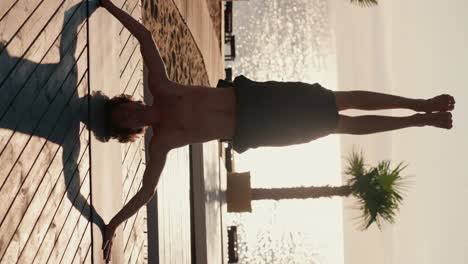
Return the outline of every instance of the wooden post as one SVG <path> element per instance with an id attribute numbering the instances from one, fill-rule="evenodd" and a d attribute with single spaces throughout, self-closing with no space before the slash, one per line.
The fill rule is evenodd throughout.
<path id="1" fill-rule="evenodd" d="M 252 198 L 251 193 L 250 172 L 244 172 L 242 173 L 228 173 L 227 180 L 227 192 L 226 196 L 227 206 L 227 212 L 252 212 L 251 203 Z"/>

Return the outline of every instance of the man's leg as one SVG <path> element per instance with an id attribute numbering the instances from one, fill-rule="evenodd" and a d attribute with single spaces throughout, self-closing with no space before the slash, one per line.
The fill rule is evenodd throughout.
<path id="1" fill-rule="evenodd" d="M 453 97 L 446 94 L 440 95 L 430 99 L 415 99 L 381 93 L 366 91 L 334 91 L 338 111 L 349 109 L 371 110 L 394 109 L 399 108 L 404 109 L 408 109 L 420 112 L 451 111 L 454 107 L 455 101 Z"/>
<path id="2" fill-rule="evenodd" d="M 353 117 L 342 115 L 339 116 L 338 126 L 335 133 L 340 134 L 352 134 L 359 135 L 375 133 L 394 130 L 403 128 L 412 127 L 432 126 L 442 128 L 448 129 L 452 128 L 452 117 L 451 113 L 445 112 L 439 112 L 441 113 L 416 114 L 411 116 L 401 117 L 379 116 L 372 115 L 358 116 Z"/>

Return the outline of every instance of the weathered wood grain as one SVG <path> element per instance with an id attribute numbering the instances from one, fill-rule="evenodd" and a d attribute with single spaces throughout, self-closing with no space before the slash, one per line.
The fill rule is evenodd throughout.
<path id="1" fill-rule="evenodd" d="M 142 216 L 140 210 L 138 212 L 126 221 L 125 226 L 123 231 L 124 251 L 124 257 L 130 253 L 132 249 L 134 243 L 137 238 L 142 237 L 143 237 L 143 232 L 139 233 L 140 232 L 135 232 L 135 230 L 140 228 L 140 222 L 138 221 L 141 217 Z"/>
<path id="2" fill-rule="evenodd" d="M 138 217 L 137 217 L 132 229 L 130 238 L 127 240 L 129 241 L 125 250 L 124 255 L 125 259 L 127 263 L 136 263 L 137 258 L 140 251 L 144 244 L 144 236 L 140 235 L 143 233 L 144 219 L 140 213 Z"/>
<path id="3" fill-rule="evenodd" d="M 190 225 L 189 182 L 189 158 L 188 147 L 184 147 L 173 150 L 169 153 L 165 168 L 158 185 L 157 197 L 158 201 L 158 208 L 159 252 L 159 259 L 160 263 L 191 263 Z"/>
<path id="4" fill-rule="evenodd" d="M 122 181 L 123 187 L 122 198 L 124 202 L 126 196 L 127 196 L 130 186 L 129 182 L 131 182 L 135 175 L 134 173 L 135 171 L 135 167 L 138 167 L 141 157 L 141 152 L 144 151 L 142 145 L 142 139 L 140 139 L 140 140 L 131 144 L 129 152 L 125 159 L 123 160 L 122 165 Z"/>
<path id="5" fill-rule="evenodd" d="M 58 148 L 57 144 L 61 144 L 67 132 L 75 122 L 79 122 L 79 115 L 80 105 L 78 93 L 86 94 L 87 88 L 86 67 L 80 67 L 83 72 L 79 72 L 81 81 L 77 87 L 74 78 L 68 78 L 65 83 L 74 96 L 69 97 L 65 100 L 58 99 L 53 101 L 43 116 L 39 119 L 37 129 L 42 130 L 47 132 L 45 137 L 31 137 L 21 155 L 10 172 L 7 179 L 2 187 L 2 191 L 0 196 L 4 202 L 0 204 L 0 214 L 6 216 L 6 205 L 11 203 L 25 181 L 27 181 L 20 193 L 27 197 L 31 196 L 31 190 L 35 190 L 38 181 L 48 168 Z M 13 144 L 18 142 L 14 137 L 8 146 L 14 147 L 21 147 Z M 78 62 L 82 61 L 86 62 L 86 56 Z M 15 135 L 23 136 L 23 134 L 16 133 Z M 82 65 L 78 64 L 77 66 L 85 66 L 86 64 Z M 47 141 L 52 138 L 55 140 Z M 1 226 L 3 228 L 3 220 Z M 16 214 L 21 214 L 17 211 Z M 70 87 L 76 87 L 76 89 Z M 45 143 L 50 142 L 50 144 Z"/>
<path id="6" fill-rule="evenodd" d="M 84 236 L 91 236 L 90 232 L 86 232 L 89 230 L 90 222 L 84 217 L 80 217 L 67 244 L 66 248 L 63 254 L 59 263 L 67 264 L 72 262 L 75 255 L 79 249 L 79 247 L 83 240 Z M 90 213 L 89 209 L 91 208 L 84 206 L 82 214 L 88 214 Z M 88 204 L 90 201 L 88 198 Z"/>
<path id="7" fill-rule="evenodd" d="M 46 257 L 45 258 L 46 262 L 51 263 L 59 263 L 63 256 L 69 243 L 68 243 L 72 237 L 77 225 L 83 221 L 87 222 L 87 220 L 80 215 L 84 212 L 78 210 L 72 209 L 68 217 L 62 227 L 63 227 L 60 233 L 60 235 L 55 241 L 55 243 L 51 253 L 48 255 L 38 255 L 37 254 L 38 258 L 36 258 L 34 263 L 42 258 Z M 83 209 L 85 202 L 89 204 L 89 196 L 83 203 L 78 205 Z M 45 261 L 40 261 L 39 263 L 44 263 Z"/>
<path id="8" fill-rule="evenodd" d="M 133 70 L 131 78 L 127 81 L 124 93 L 129 94 L 130 94 L 137 100 L 141 100 L 142 88 L 137 87 L 138 84 L 143 81 L 141 77 L 143 67 L 141 59 L 137 60 L 139 61 L 133 61 L 130 63 L 135 64 L 131 66 L 134 67 Z"/>
<path id="9" fill-rule="evenodd" d="M 89 246 L 87 253 L 86 251 L 86 256 L 84 261 L 80 262 L 82 263 L 86 263 L 87 264 L 92 263 L 92 258 L 91 260 L 92 256 L 91 249 L 91 244 L 90 247 Z"/>
<path id="10" fill-rule="evenodd" d="M 82 217 L 78 217 L 75 222 L 72 222 L 70 226 L 70 234 L 67 240 L 62 244 L 58 245 L 53 249 L 59 248 L 59 251 L 56 251 L 57 255 L 51 255 L 51 258 L 47 261 L 50 263 L 69 263 L 75 251 L 74 247 L 79 240 L 80 236 L 80 231 L 88 222 L 88 220 Z M 84 214 L 89 212 L 86 212 L 86 207 L 83 206 L 79 212 L 80 214 Z M 90 197 L 88 196 L 85 201 L 86 203 L 90 203 Z"/>
<path id="11" fill-rule="evenodd" d="M 52 220 L 47 228 L 45 235 L 40 243 L 39 250 L 33 254 L 33 263 L 44 263 L 55 250 L 53 249 L 64 242 L 62 241 L 67 241 L 68 237 L 67 237 L 70 232 L 68 226 L 76 219 L 80 217 L 79 212 L 76 208 L 84 205 L 82 200 L 74 201 L 76 197 L 81 194 L 86 194 L 90 192 L 90 188 L 89 181 L 90 183 L 89 169 L 84 176 L 80 172 L 80 186 L 65 186 L 67 193 L 65 194 L 63 189 L 59 183 L 56 187 L 57 189 L 54 193 L 54 198 L 57 198 L 60 202 L 52 218 Z M 79 163 L 83 167 L 78 171 L 84 171 L 86 163 Z M 68 194 L 73 199 L 66 199 Z M 89 165 L 89 158 L 88 160 L 88 167 Z"/>
<path id="12" fill-rule="evenodd" d="M 133 81 L 142 79 L 142 59 L 139 51 L 133 53 L 132 57 L 130 57 L 128 62 L 127 62 L 125 70 L 122 73 L 120 80 L 120 87 L 122 91 L 122 93 L 131 94 L 132 94 L 132 88 L 135 86 L 130 84 Z"/>
<path id="13" fill-rule="evenodd" d="M 129 94 L 133 96 L 135 100 L 142 100 L 143 92 L 143 86 L 138 84 L 143 82 L 143 66 L 139 44 L 136 38 L 132 36 L 128 30 L 122 27 L 119 34 L 121 49 L 119 54 L 120 74 L 120 89 L 121 93 Z M 122 194 L 123 204 L 127 203 L 136 193 L 141 187 L 142 176 L 145 168 L 144 140 L 141 138 L 135 142 L 125 146 L 122 151 Z M 123 224 L 122 237 L 124 246 L 123 259 L 124 263 L 133 263 L 130 257 L 137 258 L 138 253 L 134 253 L 136 247 L 140 251 L 139 244 L 143 245 L 147 240 L 146 234 L 142 231 L 146 224 L 146 210 L 140 209 L 137 213 L 128 219 Z M 141 20 L 141 8 L 138 0 L 126 0 L 122 8 L 138 20 Z"/>
<path id="14" fill-rule="evenodd" d="M 6 3 L 1 5 L 4 7 L 9 9 L 3 9 L 0 14 L 2 18 L 2 23 L 0 23 L 0 39 L 6 42 L 10 42 L 19 32 L 22 28 L 26 28 L 27 31 L 30 28 L 34 28 L 34 22 L 39 21 L 41 16 L 43 20 L 47 21 L 48 17 L 43 14 L 49 14 L 53 13 L 54 6 L 52 5 L 47 6 L 47 4 L 43 5 L 43 0 L 34 0 L 30 1 L 24 0 L 19 0 L 13 5 L 9 0 L 10 4 Z M 31 29 L 31 34 L 34 35 L 35 31 Z M 56 8 L 60 3 L 56 2 L 55 4 Z M 39 26 L 36 30 L 40 29 L 41 22 Z M 41 11 L 46 11 L 45 13 L 41 13 Z"/>
<path id="15" fill-rule="evenodd" d="M 99 9 L 89 18 L 89 22 L 90 78 L 90 87 L 92 91 L 101 90 L 107 95 L 111 97 L 117 95 L 120 87 L 119 78 L 120 74 L 118 56 L 120 49 L 120 44 L 118 38 L 118 33 L 121 26 L 117 20 L 104 9 Z M 92 191 L 93 205 L 106 223 L 122 208 L 122 195 L 121 160 L 122 156 L 121 151 L 121 145 L 114 140 L 107 143 L 103 143 L 91 136 L 91 157 Z M 93 262 L 97 264 L 103 262 L 101 245 L 102 239 L 99 228 L 93 224 Z M 123 251 L 121 237 L 121 227 L 116 230 L 116 238 L 114 241 L 112 253 L 112 261 L 115 263 L 122 263 Z"/>
<path id="16" fill-rule="evenodd" d="M 133 17 L 137 20 L 141 21 L 141 12 L 140 1 L 138 0 L 126 0 L 124 4 L 121 7 L 122 9 Z M 130 33 L 122 24 L 119 30 L 119 36 L 125 35 L 123 36 L 127 37 Z"/>
<path id="17" fill-rule="evenodd" d="M 88 150 L 86 146 L 88 137 L 88 133 L 82 125 L 79 139 L 74 139 L 73 145 L 78 144 L 82 144 L 77 155 L 79 159 L 80 169 L 76 170 L 78 164 L 74 159 L 75 154 L 69 159 L 71 155 L 65 156 L 66 162 L 63 167 L 73 171 L 73 176 L 65 180 L 64 169 L 57 166 L 52 168 L 60 169 L 59 173 L 51 171 L 47 174 L 44 180 L 48 182 L 38 187 L 53 185 L 49 195 L 47 190 L 41 190 L 40 195 L 35 196 L 34 199 L 40 199 L 47 198 L 47 202 L 40 213 L 37 220 L 32 229 L 19 257 L 18 261 L 25 263 L 31 263 L 45 238 L 51 226 L 60 223 L 61 219 L 65 220 L 65 214 L 69 209 L 64 209 L 64 203 L 63 199 L 67 199 L 68 195 L 69 206 L 71 206 L 71 201 L 74 201 L 80 187 L 83 183 L 84 177 L 80 178 L 79 171 L 85 170 L 89 167 Z M 78 178 L 77 184 L 70 185 L 72 178 Z M 30 204 L 39 203 L 33 200 Z M 77 152 L 76 146 L 72 151 Z M 17 230 L 22 230 L 21 225 Z"/>
<path id="18" fill-rule="evenodd" d="M 140 252 L 138 254 L 137 261 L 134 263 L 142 264 L 146 264 L 148 262 L 147 259 L 147 250 L 148 248 L 146 239 L 145 241 L 144 239 L 142 247 L 140 248 Z M 146 223 L 146 218 L 145 221 L 144 223 Z M 145 213 L 146 215 L 146 212 Z"/>
<path id="19" fill-rule="evenodd" d="M 123 199 L 124 203 L 128 202 L 129 199 L 136 193 L 135 188 L 138 188 L 139 184 L 140 184 L 139 179 L 141 182 L 141 178 L 144 171 L 145 167 L 142 163 L 142 159 L 139 159 L 138 162 L 135 162 L 135 166 L 132 166 L 130 171 L 129 169 L 129 177 L 123 184 Z"/>
<path id="20" fill-rule="evenodd" d="M 68 55 L 61 61 L 59 66 L 55 72 L 49 77 L 44 87 L 41 87 L 36 95 L 27 95 L 18 100 L 10 109 L 19 108 L 21 110 L 8 110 L 13 113 L 0 121 L 2 125 L 6 126 L 14 120 L 19 119 L 19 124 L 15 126 L 15 130 L 23 133 L 14 133 L 7 143 L 0 155 L 0 162 L 6 166 L 0 166 L 0 186 L 2 186 L 13 165 L 22 152 L 24 147 L 30 139 L 32 134 L 36 134 L 40 136 L 48 136 L 47 129 L 37 129 L 38 122 L 41 122 L 41 116 L 47 111 L 47 107 L 51 100 L 58 97 L 62 103 L 67 94 L 73 94 L 73 90 L 63 85 L 65 80 L 75 77 L 69 73 L 74 68 L 74 57 L 86 56 L 85 49 L 86 31 L 83 31 L 78 37 L 78 49 L 74 55 Z M 79 70 L 86 69 L 80 66 Z M 34 101 L 29 105 L 27 104 L 31 101 Z"/>
<path id="21" fill-rule="evenodd" d="M 17 4 L 18 0 L 4 0 L 0 2 L 0 22 L 3 20 L 7 13 L 13 9 L 13 7 Z"/>
<path id="22" fill-rule="evenodd" d="M 32 2 L 39 2 L 36 0 L 21 0 L 7 15 L 0 25 L 6 28 L 0 28 L 0 40 L 5 41 L 9 41 L 7 46 L 10 56 L 20 57 L 28 57 L 24 55 L 33 47 L 29 55 L 35 54 L 39 50 L 47 49 L 50 45 L 43 46 L 43 41 L 54 41 L 54 37 L 59 34 L 48 35 L 43 33 L 46 28 L 50 27 L 52 31 L 61 30 L 63 24 L 65 12 L 79 2 L 78 0 L 64 1 L 48 0 L 42 1 L 37 10 L 30 14 Z M 2 72 L 8 72 L 17 65 L 9 63 L 3 66 Z M 19 31 L 9 32 L 14 30 L 17 20 L 21 25 Z M 29 60 L 40 61 L 40 53 L 38 57 L 32 56 L 28 56 Z M 1 52 L 0 58 L 6 55 Z M 0 79 L 0 84 L 3 83 L 4 79 Z M 27 21 L 23 20 L 26 15 Z M 39 44 L 31 45 L 36 42 Z M 42 39 L 52 38 L 47 40 Z"/>
<path id="23" fill-rule="evenodd" d="M 0 84 L 0 90 L 3 94 L 0 98 L 0 124 L 9 126 L 12 130 L 16 129 L 16 125 L 21 119 L 16 117 L 25 109 L 16 105 L 25 106 L 31 104 L 35 97 L 44 87 L 53 73 L 59 68 L 71 63 L 69 58 L 64 58 L 63 63 L 45 63 L 47 62 L 60 61 L 60 50 L 64 53 L 76 45 L 76 33 L 72 32 L 72 27 L 78 27 L 77 32 L 82 30 L 83 25 L 76 25 L 80 20 L 80 13 L 85 12 L 85 8 L 81 7 L 72 17 L 68 22 L 63 34 L 61 34 L 62 26 L 58 21 L 51 21 L 57 23 L 49 23 L 46 28 L 40 36 L 34 43 L 22 59 L 13 57 L 8 54 L 12 47 L 7 48 L 0 56 L 2 64 L 0 71 L 0 76 L 3 80 Z M 0 149 L 3 149 L 10 136 L 2 136 L 0 139 Z M 11 62 L 17 63 L 16 67 L 8 74 L 8 69 L 5 65 Z M 58 20 L 59 14 L 52 20 Z"/>

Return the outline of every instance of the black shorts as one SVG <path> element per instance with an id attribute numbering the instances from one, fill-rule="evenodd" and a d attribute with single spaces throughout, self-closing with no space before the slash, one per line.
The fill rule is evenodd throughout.
<path id="1" fill-rule="evenodd" d="M 241 153 L 251 148 L 256 148 L 262 146 L 284 146 L 305 143 L 331 133 L 336 129 L 338 121 L 338 113 L 334 93 L 317 83 L 313 84 L 298 82 L 278 82 L 274 81 L 262 82 L 252 81 L 242 75 L 235 78 L 233 83 L 222 80 L 219 80 L 217 87 L 234 87 L 236 99 L 236 119 L 234 137 L 231 139 L 234 151 Z"/>

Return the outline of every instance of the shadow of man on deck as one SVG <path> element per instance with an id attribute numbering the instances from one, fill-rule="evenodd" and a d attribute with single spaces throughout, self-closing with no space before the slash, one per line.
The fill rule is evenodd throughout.
<path id="1" fill-rule="evenodd" d="M 1 135 L 0 146 L 0 155 L 10 155 L 4 151 L 8 144 L 13 144 L 12 138 L 20 133 L 30 135 L 29 139 L 21 147 L 28 144 L 42 144 L 40 155 L 58 155 L 60 146 L 62 148 L 63 182 L 65 186 L 67 197 L 76 209 L 89 221 L 95 224 L 103 231 L 104 223 L 102 218 L 90 204 L 90 196 L 86 197 L 79 192 L 85 177 L 90 177 L 89 172 L 80 179 L 79 164 L 90 157 L 88 153 L 89 139 L 87 127 L 97 139 L 104 142 L 109 140 L 106 127 L 107 119 L 103 109 L 108 98 L 99 92 L 89 95 L 88 87 L 86 19 L 97 8 L 93 8 L 87 13 L 87 4 L 85 0 L 65 11 L 59 47 L 60 59 L 58 63 L 39 63 L 23 58 L 11 56 L 5 43 L 0 42 L 0 66 L 0 89 L 3 95 L 0 96 L 0 129 L 4 129 Z M 48 172 L 41 175 L 29 175 L 30 169 L 24 169 L 24 178 L 31 177 L 45 177 Z M 12 160 L 11 166 L 19 160 L 20 156 L 29 154 L 24 150 L 16 160 Z M 91 103 L 97 111 L 93 113 L 89 113 Z M 0 184 L 0 192 L 4 192 L 4 185 L 6 181 Z M 58 146 L 50 149 L 47 145 L 48 141 L 54 143 L 49 145 Z M 89 115 L 92 115 L 93 125 L 89 121 Z M 7 214 L 0 219 L 2 223 Z M 88 144 L 81 146 L 80 141 Z M 10 171 L 5 177 L 12 176 Z M 16 65 L 11 67 L 2 67 L 8 65 Z M 20 68 L 14 71 L 9 69 Z M 41 143 L 38 138 L 44 139 Z"/>

